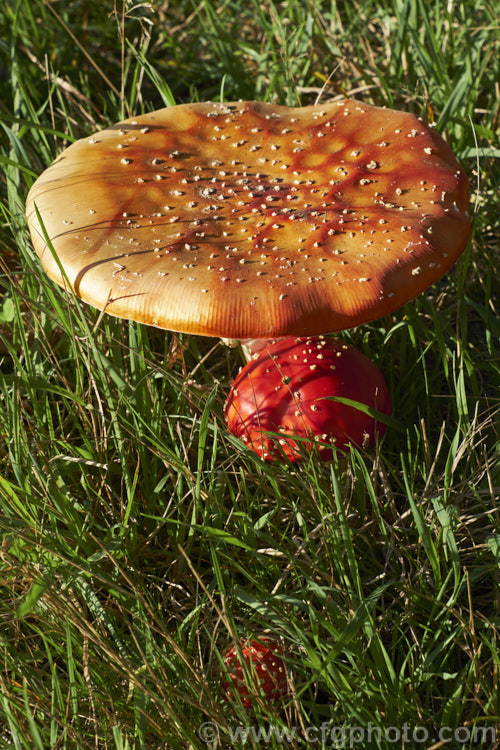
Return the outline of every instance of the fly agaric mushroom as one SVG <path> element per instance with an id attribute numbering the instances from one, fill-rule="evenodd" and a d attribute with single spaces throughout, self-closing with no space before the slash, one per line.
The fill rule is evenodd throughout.
<path id="1" fill-rule="evenodd" d="M 251 707 L 251 695 L 261 692 L 268 703 L 275 703 L 287 696 L 288 686 L 285 665 L 282 658 L 284 649 L 277 643 L 268 637 L 262 637 L 257 640 L 241 640 L 239 651 L 245 663 L 244 668 L 240 660 L 238 650 L 235 646 L 231 646 L 227 651 L 224 657 L 224 664 L 228 671 L 228 677 L 222 680 L 221 687 L 223 698 L 227 700 L 236 693 L 240 698 L 245 709 Z"/>
<path id="2" fill-rule="evenodd" d="M 49 276 L 64 288 L 67 279 L 77 296 L 110 314 L 173 330 L 235 339 L 314 335 L 354 327 L 392 312 L 427 288 L 450 268 L 466 246 L 470 231 L 468 182 L 447 143 L 417 116 L 347 100 L 296 109 L 256 102 L 184 104 L 128 119 L 69 146 L 36 181 L 27 196 L 27 216 L 33 243 Z"/>
<path id="3" fill-rule="evenodd" d="M 381 372 L 371 360 L 353 347 L 333 339 L 321 337 L 282 339 L 271 343 L 244 366 L 236 378 L 227 400 L 225 410 L 229 430 L 244 441 L 252 450 L 268 461 L 284 455 L 293 463 L 301 458 L 300 446 L 307 451 L 316 442 L 323 460 L 331 460 L 334 448 L 347 449 L 350 442 L 367 447 L 385 432 L 386 427 L 364 411 L 333 399 L 338 397 L 358 402 L 388 416 L 392 413 L 389 391 Z"/>

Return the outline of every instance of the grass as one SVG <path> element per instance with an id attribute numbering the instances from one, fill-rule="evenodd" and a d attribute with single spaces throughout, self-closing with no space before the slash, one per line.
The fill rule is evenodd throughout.
<path id="1" fill-rule="evenodd" d="M 499 637 L 500 633 L 499 248 L 500 35 L 496 3 L 470 0 L 384 0 L 259 2 L 255 0 L 51 3 L 45 0 L 5 0 L 0 11 L 0 150 L 1 177 L 0 280 L 0 733 L 3 748 L 131 749 L 231 747 L 325 747 L 500 747 Z M 463 257 L 446 278 L 393 315 L 341 335 L 375 360 L 388 379 L 396 422 L 375 450 L 351 453 L 346 465 L 305 460 L 301 467 L 263 463 L 225 431 L 222 404 L 239 365 L 237 353 L 214 340 L 164 332 L 104 316 L 60 291 L 45 276 L 32 249 L 23 212 L 27 189 L 65 145 L 123 117 L 174 103 L 212 99 L 260 99 L 295 105 L 354 95 L 365 102 L 423 113 L 443 131 L 469 174 L 472 186 L 473 238 Z M 271 633 L 286 646 L 292 697 L 282 712 L 255 700 L 255 718 L 221 699 L 218 687 L 223 652 L 235 637 Z M 233 733 L 250 724 L 275 731 L 263 737 Z M 212 742 L 204 721 L 217 725 L 221 744 Z"/>

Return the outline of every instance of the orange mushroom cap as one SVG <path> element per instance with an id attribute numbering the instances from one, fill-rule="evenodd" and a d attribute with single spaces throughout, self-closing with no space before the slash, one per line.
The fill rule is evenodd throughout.
<path id="1" fill-rule="evenodd" d="M 468 181 L 447 143 L 418 116 L 344 100 L 320 106 L 290 108 L 255 102 L 184 104 L 126 120 L 70 145 L 36 181 L 29 193 L 26 208 L 33 244 L 49 277 L 65 287 L 62 268 L 77 296 L 111 314 L 168 329 L 231 338 L 263 338 L 318 334 L 352 327 L 386 315 L 416 296 L 447 272 L 465 248 L 470 233 Z M 44 228 L 58 257 L 58 264 L 45 239 Z"/>

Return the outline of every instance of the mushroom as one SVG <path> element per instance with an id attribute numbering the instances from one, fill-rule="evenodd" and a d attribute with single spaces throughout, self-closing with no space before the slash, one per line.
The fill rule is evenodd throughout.
<path id="1" fill-rule="evenodd" d="M 35 182 L 28 195 L 26 210 L 33 243 L 49 276 L 64 288 L 68 281 L 77 296 L 110 314 L 173 330 L 236 339 L 317 335 L 353 327 L 392 312 L 432 284 L 451 267 L 465 247 L 470 233 L 468 182 L 447 143 L 417 116 L 347 100 L 296 109 L 256 102 L 184 104 L 128 119 L 69 146 Z"/>
<path id="2" fill-rule="evenodd" d="M 285 456 L 294 463 L 316 442 L 323 460 L 331 460 L 334 449 L 348 450 L 350 442 L 366 448 L 385 432 L 385 424 L 378 421 L 369 412 L 375 410 L 387 416 L 391 415 L 391 402 L 387 385 L 380 371 L 370 359 L 353 347 L 327 336 L 277 340 L 258 353 L 241 369 L 230 391 L 225 408 L 227 423 L 230 431 L 245 442 L 249 448 L 267 461 Z M 337 399 L 350 399 L 369 408 L 365 411 Z"/>
<path id="3" fill-rule="evenodd" d="M 251 339 L 251 350 L 258 351 L 269 338 L 313 336 L 351 328 L 389 314 L 426 289 L 449 270 L 465 248 L 470 232 L 468 181 L 445 140 L 419 117 L 346 99 L 319 106 L 291 108 L 256 102 L 184 104 L 128 119 L 69 146 L 36 181 L 28 194 L 26 210 L 33 243 L 48 275 L 64 288 L 68 283 L 79 298 L 113 315 L 176 331 L 235 339 Z"/>
<path id="4" fill-rule="evenodd" d="M 244 708 L 248 709 L 252 708 L 252 696 L 258 695 L 264 699 L 266 703 L 272 705 L 282 702 L 288 695 L 289 691 L 286 667 L 284 660 L 285 653 L 281 644 L 264 635 L 259 638 L 241 639 L 238 648 L 234 645 L 228 648 L 224 656 L 224 665 L 227 671 L 221 681 L 221 694 L 225 701 L 234 700 L 237 694 Z"/>

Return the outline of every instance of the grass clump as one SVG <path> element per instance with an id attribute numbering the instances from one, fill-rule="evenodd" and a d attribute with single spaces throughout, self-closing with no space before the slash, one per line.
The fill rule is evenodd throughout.
<path id="1" fill-rule="evenodd" d="M 318 747 L 357 742 L 366 747 L 393 747 L 397 731 L 409 746 L 490 747 L 499 746 L 498 634 L 500 609 L 498 274 L 499 68 L 498 20 L 493 3 L 423 1 L 330 3 L 322 2 L 144 2 L 60 4 L 6 0 L 0 12 L 1 229 L 0 234 L 0 524 L 1 540 L 0 733 L 7 748 L 207 748 L 200 726 L 214 721 L 223 747 L 263 744 L 255 735 L 233 735 L 249 723 L 277 730 L 266 738 L 267 747 L 304 746 L 308 728 L 317 728 Z M 302 106 L 342 95 L 412 111 L 434 120 L 462 161 L 472 183 L 473 236 L 468 250 L 447 277 L 393 315 L 342 335 L 375 361 L 388 379 L 397 425 L 371 453 L 352 451 L 346 465 L 307 460 L 298 467 L 263 463 L 225 431 L 222 411 L 229 384 L 239 365 L 236 354 L 216 341 L 160 331 L 106 317 L 63 293 L 46 279 L 33 252 L 24 219 L 24 200 L 34 179 L 68 143 L 120 118 L 174 103 L 212 99 L 259 99 Z M 269 634 L 287 646 L 291 698 L 282 712 L 256 701 L 253 720 L 238 703 L 225 704 L 217 689 L 223 654 L 230 642 L 254 634 Z"/>

